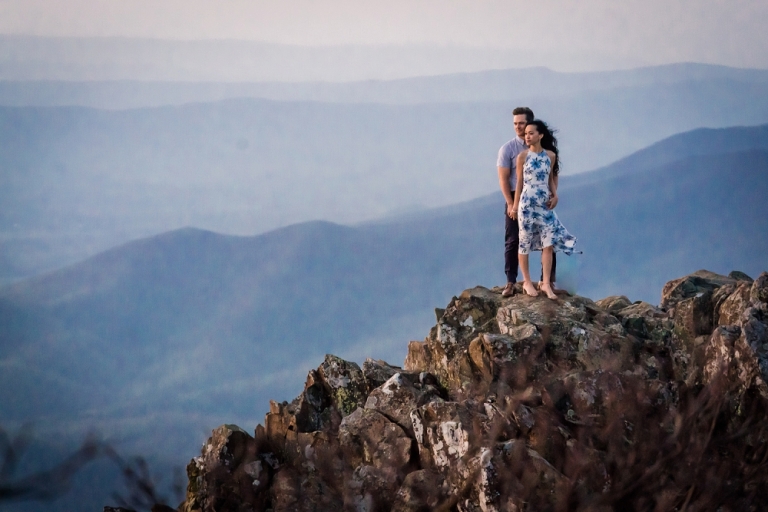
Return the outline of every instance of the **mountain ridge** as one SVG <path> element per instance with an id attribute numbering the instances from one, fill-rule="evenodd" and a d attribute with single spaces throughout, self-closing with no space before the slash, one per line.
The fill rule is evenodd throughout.
<path id="1" fill-rule="evenodd" d="M 448 46 L 423 44 L 397 45 L 349 45 L 305 46 L 238 40 L 165 40 L 134 38 L 87 38 L 16 36 L 0 36 L 0 52 L 5 58 L 0 60 L 0 76 L 11 78 L 101 79 L 108 78 L 214 80 L 232 81 L 278 79 L 285 81 L 328 80 L 349 80 L 365 78 L 394 78 L 417 75 L 428 75 L 461 70 L 478 70 L 501 67 L 516 67 L 541 62 L 533 56 L 521 56 L 519 51 L 500 48 L 491 49 L 457 45 Z M 567 65 L 574 66 L 577 55 L 550 54 L 538 52 L 540 57 L 553 57 Z M 600 59 L 591 54 L 588 58 L 603 68 L 610 66 L 607 55 Z M 613 58 L 609 61 L 626 67 L 625 56 L 620 59 Z"/>
<path id="2" fill-rule="evenodd" d="M 752 151 L 768 150 L 768 124 L 755 126 L 739 126 L 723 128 L 701 128 L 673 135 L 600 168 L 576 174 L 561 176 L 559 186 L 561 191 L 600 182 L 601 180 L 614 178 L 626 174 L 641 172 L 650 168 L 668 164 L 695 156 L 734 154 Z M 377 224 L 389 222 L 408 221 L 409 219 L 438 217 L 476 208 L 480 206 L 495 203 L 499 204 L 502 200 L 501 192 L 490 194 L 452 205 L 388 216 L 358 224 L 360 225 Z M 682 148 L 685 153 L 678 153 Z"/>
<path id="3" fill-rule="evenodd" d="M 2 279 L 11 280 L 70 263 L 124 241 L 190 225 L 221 232 L 251 234 L 317 217 L 344 224 L 375 218 L 407 207 L 428 208 L 480 196 L 497 189 L 494 154 L 511 135 L 508 103 L 440 104 L 409 106 L 269 102 L 262 100 L 231 100 L 225 103 L 114 112 L 71 108 L 25 109 L 0 108 L 0 166 L 4 169 L 0 200 L 5 206 L 0 217 Z M 674 133 L 703 125 L 742 125 L 768 122 L 768 85 L 728 88 L 724 94 L 715 84 L 691 92 L 679 85 L 668 88 L 610 94 L 590 93 L 575 99 L 551 99 L 537 107 L 538 114 L 561 130 L 564 172 L 594 169 Z M 583 120 L 592 118 L 602 122 L 588 128 Z"/>
<path id="4" fill-rule="evenodd" d="M 768 81 L 768 70 L 735 68 L 697 63 L 679 63 L 624 70 L 585 72 L 560 72 L 540 67 L 492 70 L 384 80 L 365 80 L 341 83 L 325 82 L 293 83 L 276 82 L 248 83 L 153 82 L 141 81 L 98 81 L 80 82 L 32 81 L 0 81 L 0 104 L 17 106 L 39 104 L 55 105 L 74 104 L 106 108 L 131 108 L 195 102 L 218 101 L 228 98 L 249 97 L 288 101 L 352 102 L 402 104 L 480 101 L 509 101 L 524 98 L 562 96 L 593 90 L 605 90 L 622 87 L 634 87 L 681 82 L 697 83 L 708 80 L 732 79 L 748 83 L 762 83 Z"/>

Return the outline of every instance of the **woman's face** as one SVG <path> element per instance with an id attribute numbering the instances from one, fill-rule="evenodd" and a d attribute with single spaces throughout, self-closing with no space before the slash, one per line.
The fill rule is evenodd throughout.
<path id="1" fill-rule="evenodd" d="M 536 125 L 527 125 L 525 129 L 525 142 L 528 146 L 539 143 L 542 139 L 542 135 L 538 131 Z"/>

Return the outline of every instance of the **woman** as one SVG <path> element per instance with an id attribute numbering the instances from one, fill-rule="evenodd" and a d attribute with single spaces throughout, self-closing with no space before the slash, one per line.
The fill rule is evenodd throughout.
<path id="1" fill-rule="evenodd" d="M 550 279 L 553 252 L 557 250 L 569 254 L 573 253 L 576 240 L 562 225 L 553 210 L 558 201 L 556 179 L 559 169 L 557 142 L 551 129 L 542 120 L 533 120 L 526 125 L 524 140 L 529 149 L 521 152 L 517 159 L 517 169 L 523 171 L 517 173 L 517 180 L 513 212 L 519 220 L 519 236 L 520 240 L 518 252 L 519 263 L 524 278 L 523 289 L 529 296 L 537 296 L 538 292 L 530 279 L 528 255 L 530 251 L 542 251 L 543 276 L 540 289 L 551 299 L 557 298 L 551 286 Z"/>

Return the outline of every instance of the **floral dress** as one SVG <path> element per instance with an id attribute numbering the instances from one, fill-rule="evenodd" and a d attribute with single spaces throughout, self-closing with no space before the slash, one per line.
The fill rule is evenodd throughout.
<path id="1" fill-rule="evenodd" d="M 519 254 L 527 254 L 532 251 L 540 251 L 546 247 L 553 246 L 553 251 L 561 251 L 569 255 L 575 252 L 574 247 L 576 240 L 564 227 L 553 210 L 548 209 L 546 205 L 550 197 L 549 180 L 549 175 L 551 171 L 551 161 L 545 150 L 540 153 L 528 152 L 523 168 L 523 188 L 518 208 L 519 230 Z"/>

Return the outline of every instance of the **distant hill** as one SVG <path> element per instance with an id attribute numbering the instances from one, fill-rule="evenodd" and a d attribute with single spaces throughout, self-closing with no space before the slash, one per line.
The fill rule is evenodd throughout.
<path id="1" fill-rule="evenodd" d="M 754 150 L 768 150 L 768 125 L 752 127 L 732 127 L 721 129 L 702 128 L 675 135 L 649 147 L 636 152 L 594 172 L 583 173 L 576 176 L 569 176 L 565 182 L 569 187 L 605 180 L 606 177 L 611 178 L 652 168 L 691 157 L 697 157 Z"/>
<path id="2" fill-rule="evenodd" d="M 47 37 L 0 34 L 0 80 L 74 81 L 119 80 L 125 79 L 141 81 L 191 81 L 235 83 L 271 81 L 299 82 L 316 81 L 341 82 L 372 79 L 383 80 L 495 69 L 521 68 L 540 65 L 543 61 L 561 70 L 607 69 L 637 66 L 643 63 L 624 55 L 527 49 L 524 53 L 518 49 L 423 43 L 366 45 L 358 44 L 307 46 L 231 39 L 201 40 L 176 40 L 122 37 Z"/>
<path id="3" fill-rule="evenodd" d="M 192 451 L 210 428 L 226 421 L 253 425 L 261 419 L 267 399 L 289 399 L 297 393 L 294 384 L 329 351 L 354 361 L 368 355 L 400 364 L 408 340 L 422 335 L 434 322 L 432 308 L 445 303 L 456 290 L 478 285 L 502 285 L 503 206 L 498 194 L 453 207 L 349 227 L 325 222 L 302 223 L 253 237 L 228 236 L 189 228 L 131 242 L 59 271 L 0 288 L 0 408 L 8 425 L 33 420 L 39 432 L 78 433 L 92 426 L 135 453 L 154 453 L 169 463 L 184 464 L 174 457 Z M 768 267 L 768 173 L 767 127 L 698 131 L 677 136 L 585 177 L 563 177 L 558 215 L 579 240 L 584 256 L 560 257 L 560 284 L 575 287 L 580 294 L 597 299 L 614 293 L 630 293 L 630 299 L 658 302 L 657 292 L 665 281 L 703 267 L 722 273 L 737 269 L 754 276 Z"/>
<path id="4" fill-rule="evenodd" d="M 239 40 L 170 40 L 118 37 L 42 37 L 2 34 L 0 38 L 0 79 L 9 80 L 74 81 L 115 80 L 228 82 L 232 83 L 274 80 L 292 82 L 318 80 L 344 81 L 366 79 L 387 79 L 499 68 L 528 66 L 541 61 L 510 50 L 422 44 L 400 45 L 360 45 L 306 46 Z M 601 62 L 602 66 L 617 65 L 613 62 Z"/>
<path id="5" fill-rule="evenodd" d="M 499 147 L 512 136 L 510 110 L 518 101 L 405 105 L 277 102 L 253 98 L 220 102 L 124 111 L 106 111 L 75 107 L 0 107 L 0 279 L 6 282 L 70 264 L 120 243 L 189 225 L 226 233 L 247 235 L 317 218 L 340 223 L 352 223 L 379 218 L 391 213 L 449 205 L 496 191 L 495 157 Z M 768 84 L 725 79 L 685 82 L 585 91 L 573 95 L 529 100 L 539 115 L 560 129 L 565 174 L 595 169 L 675 133 L 705 126 L 753 125 L 768 122 Z"/>
<path id="6" fill-rule="evenodd" d="M 684 83 L 706 83 L 712 81 L 731 81 L 741 83 L 763 84 L 768 82 L 768 70 L 731 68 L 724 66 L 690 63 L 595 72 L 559 72 L 541 67 L 488 70 L 382 80 L 283 82 L 265 81 L 255 82 L 199 81 L 119 79 L 105 80 L 16 80 L 0 77 L 0 106 L 84 106 L 109 109 L 123 109 L 217 101 L 236 98 L 258 98 L 279 101 L 307 101 L 345 103 L 417 104 L 424 103 L 511 101 L 518 102 L 575 95 L 589 91 L 606 91 L 618 88 L 637 88 Z M 422 69 L 418 75 L 430 74 L 428 69 Z"/>

